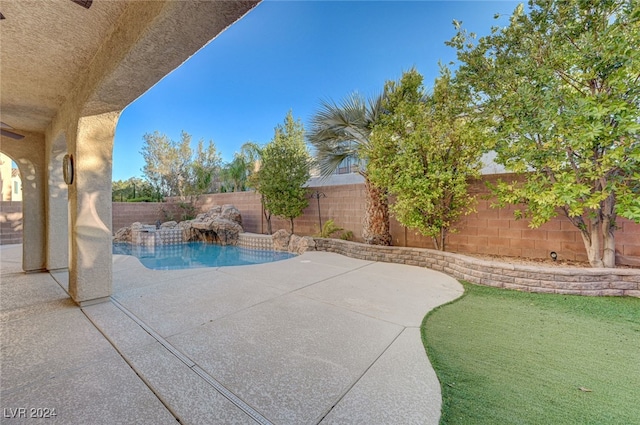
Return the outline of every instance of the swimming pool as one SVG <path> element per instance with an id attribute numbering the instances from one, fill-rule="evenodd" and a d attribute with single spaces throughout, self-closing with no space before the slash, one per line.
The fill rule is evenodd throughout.
<path id="1" fill-rule="evenodd" d="M 144 266 L 150 269 L 161 270 L 171 270 L 193 268 L 231 266 L 257 264 L 282 260 L 294 257 L 296 255 L 287 252 L 249 249 L 236 246 L 224 246 L 199 242 L 190 242 L 181 244 L 149 246 L 133 245 L 126 243 L 114 243 L 112 253 L 122 255 L 132 255 L 139 259 Z"/>

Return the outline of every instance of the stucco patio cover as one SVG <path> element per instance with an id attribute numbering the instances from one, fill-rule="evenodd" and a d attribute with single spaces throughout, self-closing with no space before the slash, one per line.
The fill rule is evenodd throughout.
<path id="1" fill-rule="evenodd" d="M 18 140 L 2 136 L 0 150 L 16 161 L 22 177 L 24 222 L 23 269 L 28 272 L 69 268 L 69 291 L 74 300 L 80 304 L 111 295 L 112 268 L 110 259 L 111 227 L 111 184 L 113 139 L 118 118 L 124 108 L 256 5 L 259 1 L 191 1 L 169 0 L 138 1 L 118 0 L 87 2 L 89 9 L 69 0 L 1 1 L 0 9 L 4 19 L 0 20 L 0 119 L 25 138 Z M 75 172 L 74 182 L 68 186 L 63 180 L 62 158 L 67 154 L 73 155 Z"/>

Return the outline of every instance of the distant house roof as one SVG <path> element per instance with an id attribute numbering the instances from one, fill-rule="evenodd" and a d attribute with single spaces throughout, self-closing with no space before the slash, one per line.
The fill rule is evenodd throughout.
<path id="1" fill-rule="evenodd" d="M 335 186 L 333 185 L 359 184 L 364 182 L 363 176 L 358 173 L 349 173 L 347 174 L 334 174 L 327 177 L 319 177 L 321 176 L 312 177 L 308 180 L 305 186 L 308 187 Z"/>
<path id="2" fill-rule="evenodd" d="M 20 177 L 19 169 L 16 168 L 12 168 L 11 173 L 12 178 L 16 177 Z"/>

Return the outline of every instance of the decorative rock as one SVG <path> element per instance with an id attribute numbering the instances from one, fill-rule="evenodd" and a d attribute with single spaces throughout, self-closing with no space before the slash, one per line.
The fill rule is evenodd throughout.
<path id="1" fill-rule="evenodd" d="M 123 227 L 118 230 L 115 234 L 114 238 L 113 239 L 114 242 L 124 242 L 131 243 L 132 239 L 131 227 Z"/>
<path id="2" fill-rule="evenodd" d="M 283 229 L 276 231 L 272 236 L 273 242 L 273 246 L 274 250 L 281 251 L 288 251 L 290 238 L 291 238 L 291 234 L 287 231 Z"/>
<path id="3" fill-rule="evenodd" d="M 224 219 L 230 220 L 242 226 L 242 219 L 241 215 L 239 211 L 235 206 L 228 204 L 221 206 L 220 217 Z"/>
<path id="4" fill-rule="evenodd" d="M 215 236 L 215 241 L 222 245 L 226 245 L 230 244 L 233 245 L 237 244 L 238 239 L 240 234 L 243 230 L 241 226 L 237 223 L 233 221 L 226 219 L 221 218 L 217 218 L 212 221 L 211 225 L 211 229 Z"/>
<path id="5" fill-rule="evenodd" d="M 205 213 L 199 215 L 193 220 L 186 222 L 182 222 L 178 225 L 183 231 L 183 236 L 186 241 L 200 240 L 218 243 L 224 245 L 233 245 L 237 244 L 238 236 L 243 230 L 241 226 L 242 219 L 239 210 L 232 205 L 226 205 L 222 206 L 215 206 Z"/>
<path id="6" fill-rule="evenodd" d="M 290 241 L 288 247 L 288 251 L 294 253 L 301 254 L 307 251 L 316 251 L 316 245 L 315 241 L 313 237 L 307 236 L 302 237 L 295 235 L 291 235 Z"/>
<path id="7" fill-rule="evenodd" d="M 243 230 L 241 225 L 242 221 L 241 215 L 238 209 L 232 205 L 215 206 L 205 213 L 200 214 L 193 220 L 188 220 L 178 223 L 174 221 L 169 221 L 161 224 L 157 230 L 158 238 L 154 238 L 164 244 L 165 239 L 172 242 L 176 239 L 175 232 L 169 231 L 178 229 L 182 230 L 182 241 L 205 241 L 217 243 L 224 245 L 236 245 L 240 234 Z M 138 232 L 156 232 L 156 225 L 146 225 L 136 222 L 129 227 L 123 228 L 117 231 L 113 241 L 134 243 L 132 234 Z M 283 245 L 285 251 L 287 245 Z"/>

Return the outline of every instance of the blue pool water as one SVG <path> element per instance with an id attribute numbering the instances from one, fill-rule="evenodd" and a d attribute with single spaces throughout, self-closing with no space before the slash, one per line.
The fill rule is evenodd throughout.
<path id="1" fill-rule="evenodd" d="M 236 246 L 223 246 L 198 242 L 189 242 L 189 243 L 169 245 L 147 246 L 132 245 L 127 243 L 113 243 L 113 254 L 130 255 L 137 257 L 146 268 L 159 270 L 170 270 L 207 267 L 231 266 L 257 264 L 282 260 L 296 256 L 287 252 L 249 249 Z"/>

